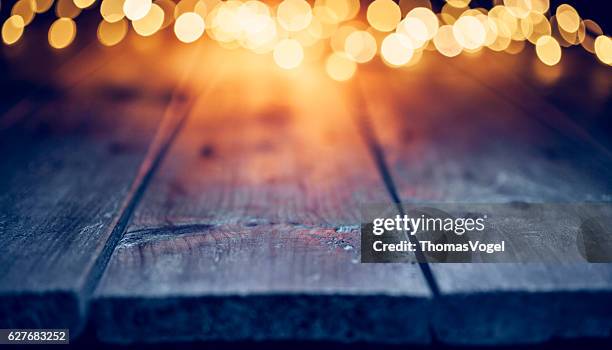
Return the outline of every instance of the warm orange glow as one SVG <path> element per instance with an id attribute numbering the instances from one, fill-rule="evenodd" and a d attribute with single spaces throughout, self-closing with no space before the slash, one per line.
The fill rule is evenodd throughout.
<path id="1" fill-rule="evenodd" d="M 377 46 L 375 38 L 371 34 L 366 31 L 354 31 L 346 38 L 345 43 L 344 50 L 348 56 L 350 58 L 356 62 L 360 63 L 364 63 L 372 60 L 375 55 L 377 50 Z"/>
<path id="2" fill-rule="evenodd" d="M 325 65 L 327 74 L 333 79 L 337 81 L 344 81 L 348 80 L 353 77 L 357 68 L 356 63 L 345 55 L 340 53 L 333 52 L 327 59 Z"/>
<path id="3" fill-rule="evenodd" d="M 289 39 L 285 39 L 276 44 L 274 49 L 273 56 L 274 60 L 278 66 L 284 69 L 292 69 L 298 67 L 304 59 L 304 52 L 302 47 L 297 40 Z"/>

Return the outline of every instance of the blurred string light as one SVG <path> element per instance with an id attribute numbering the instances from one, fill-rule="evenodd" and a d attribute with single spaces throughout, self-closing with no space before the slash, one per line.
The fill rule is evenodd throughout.
<path id="1" fill-rule="evenodd" d="M 463 53 L 474 54 L 486 48 L 496 52 L 519 54 L 529 44 L 534 46 L 537 59 L 543 67 L 559 65 L 564 47 L 579 46 L 596 56 L 603 64 L 612 65 L 612 40 L 594 20 L 582 18 L 576 9 L 567 3 L 551 9 L 549 0 L 494 0 L 491 8 L 478 7 L 471 0 L 447 0 L 439 13 L 433 13 L 430 0 L 375 0 L 362 8 L 360 0 L 283 0 L 273 5 L 255 0 L 17 0 L 11 8 L 10 15 L 2 24 L 2 41 L 7 45 L 14 45 L 20 41 L 29 24 L 40 14 L 53 10 L 57 18 L 48 29 L 48 44 L 55 49 L 67 48 L 77 36 L 76 18 L 84 11 L 98 10 L 101 16 L 97 32 L 98 41 L 105 46 L 113 46 L 122 42 L 131 28 L 137 35 L 145 37 L 153 35 L 169 27 L 179 41 L 191 44 L 206 35 L 226 49 L 244 48 L 259 54 L 270 54 L 277 65 L 284 69 L 294 69 L 313 57 L 325 57 L 325 70 L 332 79 L 343 81 L 352 79 L 360 64 L 372 61 L 378 54 L 384 63 L 392 67 L 409 66 L 417 64 L 425 51 L 436 51 L 445 57 L 454 57 Z"/>
<path id="2" fill-rule="evenodd" d="M 122 8 L 123 12 L 128 19 L 134 21 L 139 20 L 145 17 L 152 7 L 152 0 L 124 0 Z"/>
<path id="3" fill-rule="evenodd" d="M 74 39 L 76 35 L 76 25 L 73 19 L 67 17 L 63 17 L 54 21 L 49 30 L 48 34 L 48 38 L 49 44 L 53 47 L 57 49 L 61 49 L 66 47 L 70 45 Z"/>
<path id="4" fill-rule="evenodd" d="M 205 23 L 201 16 L 196 13 L 192 12 L 184 12 L 176 19 L 174 27 L 174 31 L 176 35 L 179 40 L 185 43 L 190 43 L 195 41 L 201 37 L 204 32 L 205 28 Z M 160 27 L 163 20 L 163 17 L 161 22 L 160 20 Z"/>

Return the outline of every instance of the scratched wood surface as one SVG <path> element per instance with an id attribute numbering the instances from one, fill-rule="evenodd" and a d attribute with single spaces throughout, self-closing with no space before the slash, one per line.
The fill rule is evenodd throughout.
<path id="1" fill-rule="evenodd" d="M 113 342 L 177 340 L 311 340 L 427 343 L 429 338 L 427 321 L 430 292 L 415 264 L 363 265 L 359 263 L 359 205 L 363 202 L 389 202 L 389 196 L 365 144 L 360 138 L 352 116 L 352 108 L 345 91 L 334 86 L 317 70 L 303 71 L 297 77 L 258 66 L 267 62 L 253 56 L 247 65 L 234 65 L 217 88 L 202 96 L 152 182 L 115 252 L 95 294 L 92 317 L 100 338 Z M 418 318 L 418 322 L 406 321 L 409 316 Z"/>
<path id="2" fill-rule="evenodd" d="M 527 202 L 553 202 L 610 201 L 612 186 L 610 172 L 612 162 L 603 140 L 599 140 L 580 130 L 569 126 L 574 121 L 589 125 L 588 121 L 577 119 L 581 115 L 565 116 L 550 100 L 537 95 L 548 89 L 526 91 L 525 82 L 516 82 L 530 75 L 520 66 L 510 70 L 514 76 L 501 83 L 491 82 L 491 75 L 485 68 L 470 66 L 460 59 L 451 66 L 425 83 L 414 75 L 384 80 L 387 94 L 376 93 L 382 85 L 365 86 L 365 93 L 372 97 L 369 109 L 373 118 L 378 120 L 377 130 L 399 197 L 407 202 L 514 203 L 527 215 L 532 207 Z M 443 342 L 454 344 L 495 344 L 544 341 L 553 338 L 578 337 L 608 337 L 612 330 L 612 267 L 608 264 L 564 264 L 565 258 L 541 257 L 554 259 L 546 264 L 431 264 L 437 291 L 432 327 L 435 337 Z M 541 224 L 567 230 L 574 218 L 557 217 L 542 218 Z M 584 118 L 609 118 L 607 111 L 589 113 L 590 99 L 585 101 Z M 557 236 L 543 236 L 540 232 L 540 247 L 555 243 Z M 406 89 L 413 93 L 411 100 L 400 99 Z M 567 118 L 555 125 L 549 120 Z M 596 73 L 610 76 L 609 70 Z M 511 233 L 520 233 L 520 224 Z M 444 95 L 444 103 L 435 103 Z M 565 244 L 576 244 L 570 238 Z M 458 86 L 463 92 L 457 95 Z"/>
<path id="3" fill-rule="evenodd" d="M 128 210 L 143 175 L 141 167 L 165 110 L 170 104 L 174 87 L 156 83 L 143 88 L 131 82 L 119 82 L 109 79 L 127 63 L 114 61 L 115 52 L 107 50 L 105 55 L 94 46 L 57 59 L 64 63 L 59 65 L 48 62 L 45 81 L 32 81 L 21 98 L 8 103 L 0 120 L 0 153 L 3 159 L 0 168 L 0 328 L 69 328 L 75 337 L 85 324 L 89 297 L 125 224 L 124 213 Z M 17 70 L 33 62 L 25 59 L 12 67 Z M 139 72 L 143 65 L 132 65 L 132 71 Z M 181 115 L 179 105 L 175 103 L 175 113 Z"/>
<path id="4" fill-rule="evenodd" d="M 481 65 L 461 57 L 450 62 L 430 56 L 419 68 L 384 75 L 388 68 L 364 66 L 359 78 L 363 96 L 322 76 L 320 67 L 288 73 L 269 68 L 270 62 L 251 54 L 243 63 L 237 59 L 219 82 L 212 78 L 226 57 L 206 48 L 208 63 L 189 71 L 189 80 L 203 83 L 202 91 L 185 124 L 158 124 L 163 115 L 180 115 L 190 107 L 172 98 L 172 89 L 162 75 L 173 77 L 181 71 L 162 67 L 155 79 L 149 79 L 161 62 L 146 59 L 159 43 L 151 42 L 138 49 L 141 57 L 118 61 L 110 71 L 86 64 L 91 56 L 81 56 L 67 70 L 56 92 L 49 83 L 20 101 L 25 86 L 0 104 L 0 155 L 0 233 L 0 327 L 82 327 L 89 307 L 89 320 L 102 340 L 112 342 L 219 340 L 314 340 L 428 343 L 433 339 L 452 344 L 537 342 L 559 337 L 610 336 L 612 275 L 611 265 L 501 264 L 430 264 L 434 279 L 424 277 L 421 266 L 410 264 L 359 265 L 359 206 L 363 203 L 389 203 L 394 194 L 405 201 L 514 202 L 516 211 L 529 210 L 528 202 L 611 200 L 609 125 L 609 72 L 563 67 L 570 73 L 563 84 L 540 86 L 532 79 L 531 64 L 515 56 L 499 65 Z M 185 65 L 185 56 L 167 51 L 168 60 Z M 119 46 L 110 56 L 123 52 Z"/>

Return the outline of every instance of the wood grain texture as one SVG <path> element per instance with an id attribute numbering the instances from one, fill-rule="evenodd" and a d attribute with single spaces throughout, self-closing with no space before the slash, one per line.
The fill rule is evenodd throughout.
<path id="1" fill-rule="evenodd" d="M 3 130 L 0 139 L 0 153 L 3 160 L 0 166 L 0 296 L 0 328 L 70 328 L 75 336 L 83 325 L 87 294 L 91 293 L 90 277 L 101 267 L 95 264 L 101 254 L 110 254 L 105 249 L 111 233 L 125 205 L 124 201 L 135 178 L 162 113 L 168 102 L 167 93 L 120 98 L 102 91 L 110 92 L 120 88 L 98 86 L 93 99 L 90 89 L 75 89 L 72 93 L 59 96 L 41 107 L 32 115 Z"/>
<path id="2" fill-rule="evenodd" d="M 297 340 L 362 341 L 425 343 L 429 341 L 427 317 L 430 293 L 416 264 L 359 265 L 359 205 L 368 201 L 389 202 L 389 197 L 364 143 L 359 137 L 345 90 L 333 86 L 319 71 L 308 70 L 293 74 L 259 69 L 258 64 L 270 64 L 257 57 L 225 74 L 222 85 L 201 99 L 158 172 L 112 258 L 95 294 L 93 315 L 99 335 L 103 340 L 117 342 L 188 340 Z"/>
<path id="3" fill-rule="evenodd" d="M 612 192 L 610 156 L 592 143 L 587 132 L 578 134 L 564 123 L 551 128 L 534 115 L 543 112 L 542 102 L 522 91 L 515 94 L 516 84 L 507 84 L 492 66 L 469 66 L 470 73 L 480 77 L 475 80 L 448 66 L 436 65 L 437 74 L 428 74 L 426 68 L 413 74 L 384 80 L 385 94 L 379 93 L 383 85 L 364 84 L 364 91 L 369 98 L 372 117 L 377 121 L 377 130 L 398 192 L 403 201 L 418 203 L 435 201 L 479 203 L 514 202 L 530 211 L 526 202 L 557 202 L 610 201 Z M 432 326 L 436 337 L 442 342 L 456 344 L 493 344 L 535 342 L 564 337 L 608 337 L 612 330 L 612 266 L 608 264 L 563 264 L 555 260 L 549 264 L 431 264 L 440 295 L 436 300 Z M 501 89 L 505 94 L 522 97 L 516 101 L 509 101 L 493 89 Z M 556 237 L 540 235 L 543 245 L 554 244 Z M 489 88 L 484 87 L 478 80 L 488 81 Z M 518 67 L 515 74 L 527 74 Z M 469 59 L 458 58 L 461 65 Z"/>

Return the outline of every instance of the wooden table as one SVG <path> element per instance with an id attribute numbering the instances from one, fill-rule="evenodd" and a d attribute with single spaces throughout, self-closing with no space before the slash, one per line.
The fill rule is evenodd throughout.
<path id="1" fill-rule="evenodd" d="M 160 42 L 152 41 L 139 46 L 129 42 L 105 51 L 95 46 L 69 51 L 39 70 L 48 74 L 44 81 L 28 80 L 2 103 L 0 141 L 0 328 L 35 327 L 70 328 L 74 335 L 87 326 L 93 328 L 101 340 L 111 342 L 222 340 L 315 340 L 340 342 L 486 344 L 535 343 L 558 338 L 609 337 L 612 330 L 612 264 L 359 264 L 359 205 L 411 201 L 506 202 L 611 201 L 612 158 L 610 151 L 610 70 L 582 53 L 567 51 L 559 81 L 545 83 L 555 71 L 534 74 L 533 51 L 516 56 L 483 53 L 478 57 L 442 58 L 428 51 L 417 67 L 393 70 L 376 63 L 360 67 L 357 78 L 346 84 L 332 82 L 316 62 L 289 73 L 274 67 L 270 57 L 219 49 L 212 43 L 169 49 L 159 58 Z M 16 80 L 29 66 L 17 60 L 10 62 Z M 17 80 L 3 82 L 11 90 Z"/>

